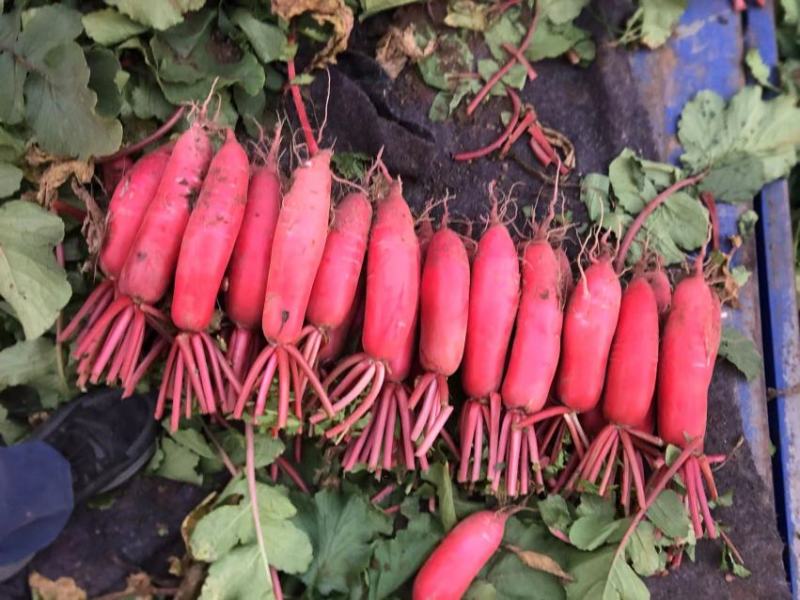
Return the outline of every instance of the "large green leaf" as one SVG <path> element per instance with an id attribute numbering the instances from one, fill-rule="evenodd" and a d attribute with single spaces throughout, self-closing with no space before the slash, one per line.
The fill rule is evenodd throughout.
<path id="1" fill-rule="evenodd" d="M 71 289 L 64 271 L 55 261 L 54 246 L 62 241 L 64 233 L 63 221 L 40 207 L 29 202 L 14 200 L 0 206 L 0 293 L 12 307 L 23 328 L 28 339 L 37 338 L 51 327 L 59 313 L 71 296 Z"/>
<path id="2" fill-rule="evenodd" d="M 763 374 L 763 359 L 752 340 L 734 328 L 725 326 L 722 331 L 719 354 L 733 365 L 745 376 L 748 381 L 753 381 Z"/>
<path id="3" fill-rule="evenodd" d="M 83 15 L 82 22 L 87 35 L 96 42 L 106 46 L 115 45 L 143 32 L 147 29 L 144 25 L 136 22 L 112 8 L 108 8 L 91 12 Z"/>
<path id="4" fill-rule="evenodd" d="M 259 59 L 264 63 L 268 63 L 281 59 L 285 54 L 288 42 L 286 34 L 276 25 L 257 19 L 251 12 L 244 9 L 235 9 L 231 15 L 231 20 L 243 31 Z"/>
<path id="5" fill-rule="evenodd" d="M 206 0 L 105 0 L 107 4 L 115 7 L 121 12 L 138 22 L 158 30 L 164 30 L 182 22 L 186 12 L 198 10 L 204 6 Z"/>
<path id="6" fill-rule="evenodd" d="M 575 580 L 565 585 L 568 600 L 648 600 L 650 596 L 648 589 L 622 557 L 615 557 L 616 547 L 609 547 L 599 551 L 585 554 L 577 560 L 570 571 Z"/>
<path id="7" fill-rule="evenodd" d="M 16 193 L 20 186 L 23 173 L 19 168 L 11 164 L 0 162 L 0 198 L 6 198 Z"/>
<path id="8" fill-rule="evenodd" d="M 346 592 L 358 582 L 372 555 L 374 542 L 380 534 L 388 535 L 392 530 L 392 520 L 372 506 L 367 496 L 355 490 L 339 491 L 325 489 L 316 493 L 313 498 L 298 494 L 292 497 L 299 513 L 294 520 L 307 533 L 313 544 L 314 558 L 310 567 L 301 577 L 304 583 L 325 595 L 335 591 Z"/>
<path id="9" fill-rule="evenodd" d="M 786 176 L 797 161 L 796 147 L 800 142 L 800 111 L 794 98 L 783 95 L 768 101 L 762 100 L 762 89 L 757 86 L 748 86 L 739 91 L 727 104 L 720 96 L 709 90 L 702 91 L 684 107 L 679 124 L 679 139 L 685 150 L 680 161 L 694 173 L 710 169 L 700 188 L 712 192 L 718 200 L 733 202 L 749 201 L 768 182 Z"/>
<path id="10" fill-rule="evenodd" d="M 201 590 L 200 600 L 274 600 L 274 595 L 270 579 L 264 571 L 263 565 L 258 546 L 254 544 L 235 548 L 209 567 L 208 573 Z"/>

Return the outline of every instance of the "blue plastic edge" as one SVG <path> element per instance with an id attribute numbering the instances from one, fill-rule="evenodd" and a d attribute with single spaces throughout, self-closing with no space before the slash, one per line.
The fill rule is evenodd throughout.
<path id="1" fill-rule="evenodd" d="M 775 389 L 786 390 L 798 382 L 796 373 L 800 372 L 800 345 L 794 265 L 795 261 L 788 187 L 784 180 L 765 186 L 756 201 L 756 208 L 760 218 L 757 234 L 761 290 L 765 364 L 768 385 Z M 800 598 L 800 505 L 800 458 L 795 457 L 800 426 L 800 393 L 777 397 L 769 405 L 770 424 L 773 437 L 777 442 L 773 463 L 776 505 L 781 531 L 786 543 L 785 558 L 793 598 Z M 756 48 L 767 65 L 774 67 L 778 61 L 774 14 L 772 10 L 750 9 L 747 14 L 746 37 L 748 48 Z"/>
<path id="2" fill-rule="evenodd" d="M 758 288 L 750 293 L 751 302 L 743 302 L 742 310 L 727 311 L 725 322 L 763 342 L 766 386 L 785 390 L 795 383 L 793 373 L 800 373 L 800 348 L 794 278 L 794 256 L 787 186 L 783 180 L 765 187 L 753 203 L 760 218 L 757 234 Z M 742 16 L 733 13 L 729 0 L 691 0 L 669 45 L 675 60 L 661 100 L 664 130 L 670 137 L 676 134 L 679 116 L 686 102 L 703 89 L 710 89 L 728 99 L 743 85 Z M 793 459 L 795 432 L 800 436 L 800 395 L 779 397 L 765 410 L 764 381 L 755 386 L 742 381 L 735 387 L 745 435 L 759 464 L 759 453 L 769 469 L 770 438 L 779 440 L 771 463 L 779 530 L 787 546 L 785 554 L 787 573 L 794 599 L 800 600 L 799 580 L 800 576 L 800 457 Z M 773 66 L 778 62 L 773 11 L 753 8 L 744 15 L 747 47 L 758 48 L 765 62 Z M 648 50 L 634 54 L 631 60 L 633 71 L 639 81 L 657 80 L 665 63 Z M 721 238 L 738 233 L 738 216 L 748 207 L 719 204 Z M 671 161 L 677 162 L 681 150 L 669 141 L 665 148 Z"/>

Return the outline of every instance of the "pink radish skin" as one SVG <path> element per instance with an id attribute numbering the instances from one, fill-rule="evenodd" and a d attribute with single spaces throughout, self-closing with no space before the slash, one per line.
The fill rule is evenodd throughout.
<path id="1" fill-rule="evenodd" d="M 415 578 L 412 595 L 413 600 L 460 600 L 480 571 L 501 545 L 509 512 L 480 511 L 469 516 L 456 525 L 427 559 Z"/>

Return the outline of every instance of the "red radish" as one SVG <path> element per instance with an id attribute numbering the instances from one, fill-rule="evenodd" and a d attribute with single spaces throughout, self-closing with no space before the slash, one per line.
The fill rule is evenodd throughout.
<path id="1" fill-rule="evenodd" d="M 572 490 L 578 481 L 585 481 L 598 486 L 598 493 L 603 497 L 614 483 L 617 471 L 621 469 L 620 501 L 627 515 L 629 510 L 632 482 L 640 505 L 645 502 L 644 471 L 638 448 L 644 445 L 660 446 L 660 440 L 640 428 L 646 421 L 651 410 L 655 390 L 659 340 L 659 320 L 656 296 L 651 286 L 643 276 L 636 276 L 630 283 L 622 296 L 618 322 L 611 347 L 608 363 L 603 401 L 603 414 L 608 423 L 597 435 L 574 473 L 567 487 Z"/>
<path id="2" fill-rule="evenodd" d="M 545 408 L 559 363 L 562 327 L 564 316 L 564 298 L 562 294 L 571 276 L 568 263 L 564 266 L 558 251 L 554 250 L 548 238 L 558 196 L 558 181 L 556 181 L 548 214 L 541 224 L 535 225 L 533 238 L 522 247 L 522 290 L 516 322 L 516 330 L 501 391 L 502 402 L 505 412 L 499 432 L 497 463 L 505 465 L 506 491 L 511 498 L 520 493 L 528 495 L 532 467 L 537 491 L 545 488 L 537 434 L 533 426 L 536 420 L 546 420 L 554 410 Z M 499 489 L 500 477 L 495 465 L 491 465 L 493 490 Z M 528 424 L 522 425 L 522 420 L 528 420 Z"/>
<path id="3" fill-rule="evenodd" d="M 299 419 L 303 419 L 302 396 L 296 392 L 302 384 L 301 373 L 305 375 L 319 397 L 326 411 L 332 415 L 332 407 L 318 379 L 295 345 L 311 330 L 302 328 L 315 277 L 322 259 L 328 227 L 332 179 L 330 167 L 331 151 L 321 151 L 295 170 L 289 192 L 284 197 L 274 235 L 262 315 L 262 329 L 268 344 L 255 360 L 243 384 L 234 413 L 238 419 L 242 416 L 247 402 L 260 378 L 254 410 L 255 418 L 263 415 L 273 378 L 277 377 L 279 394 L 276 431 L 284 428 L 287 424 L 290 405 L 290 387 L 295 390 L 294 414 Z"/>
<path id="4" fill-rule="evenodd" d="M 345 197 L 336 208 L 332 225 L 327 237 L 321 262 L 315 278 L 305 318 L 313 327 L 302 342 L 303 355 L 312 369 L 317 367 L 320 352 L 328 342 L 331 333 L 345 322 L 355 302 L 364 261 L 372 218 L 372 207 L 364 192 L 354 192 Z M 305 389 L 304 381 L 298 393 L 302 396 Z"/>
<path id="5" fill-rule="evenodd" d="M 242 381 L 247 374 L 259 344 L 261 318 L 274 234 L 278 219 L 281 202 L 281 181 L 277 163 L 277 156 L 280 143 L 280 130 L 278 130 L 269 153 L 263 165 L 253 169 L 251 173 L 244 216 L 231 258 L 228 273 L 228 288 L 226 294 L 226 312 L 235 326 L 228 340 L 228 359 L 238 380 Z M 226 406 L 226 411 L 232 410 L 234 406 Z M 236 402 L 233 396 L 228 404 Z"/>
<path id="6" fill-rule="evenodd" d="M 116 189 L 123 178 L 133 166 L 135 164 L 129 156 L 124 156 L 110 162 L 105 163 L 101 165 L 101 176 L 104 188 L 107 194 L 112 194 Z"/>
<path id="7" fill-rule="evenodd" d="M 340 325 L 328 332 L 328 339 L 321 347 L 317 357 L 320 364 L 324 364 L 334 361 L 339 358 L 347 346 L 352 335 L 353 337 L 360 334 L 360 329 L 357 325 L 359 313 L 361 313 L 363 323 L 363 308 L 364 282 L 361 278 L 356 295 L 347 315 Z"/>
<path id="8" fill-rule="evenodd" d="M 703 277 L 701 259 L 698 260 L 696 273 L 680 282 L 676 288 L 664 330 L 658 367 L 658 431 L 664 442 L 685 448 L 690 441 L 704 438 L 706 430 L 708 393 L 721 336 L 721 316 L 720 301 Z M 710 537 L 716 537 L 716 529 L 710 513 L 703 482 L 708 486 L 712 500 L 716 499 L 717 493 L 708 459 L 703 455 L 691 454 L 681 468 L 682 479 L 686 482 L 687 498 L 696 536 L 702 536 L 701 514 Z"/>
<path id="9" fill-rule="evenodd" d="M 668 314 L 672 298 L 672 291 L 670 282 L 666 274 L 659 264 L 655 269 L 647 270 L 643 275 L 650 285 L 655 295 L 659 317 L 663 320 Z"/>
<path id="10" fill-rule="evenodd" d="M 562 246 L 556 250 L 561 276 L 561 286 L 562 298 L 566 299 L 570 296 L 575 286 L 575 282 L 573 276 L 569 259 Z"/>
<path id="11" fill-rule="evenodd" d="M 528 495 L 529 479 L 529 468 L 533 467 L 537 490 L 543 489 L 544 483 L 537 439 L 533 424 L 520 426 L 521 420 L 530 415 L 542 414 L 559 363 L 562 324 L 564 316 L 561 292 L 561 273 L 557 256 L 545 236 L 537 235 L 535 239 L 525 245 L 522 258 L 522 292 L 516 325 L 516 330 L 509 361 L 501 392 L 502 402 L 506 410 L 499 436 L 498 462 L 506 464 L 506 484 L 508 495 L 513 498 L 519 493 Z M 497 489 L 499 485 L 499 475 L 495 473 L 492 486 Z"/>
<path id="12" fill-rule="evenodd" d="M 152 306 L 162 298 L 172 280 L 182 237 L 191 209 L 212 155 L 212 147 L 203 125 L 198 121 L 179 137 L 166 164 L 154 198 L 150 202 L 119 276 L 117 297 L 97 320 L 73 351 L 73 355 L 79 359 L 79 385 L 83 385 L 91 377 L 91 382 L 97 382 L 105 369 L 110 365 L 106 381 L 113 382 L 119 377 L 124 385 L 123 396 L 131 396 L 137 383 L 168 344 L 169 335 L 165 330 L 168 318 Z M 139 361 L 147 331 L 147 324 L 160 334 L 144 358 Z"/>
<path id="13" fill-rule="evenodd" d="M 466 342 L 462 373 L 463 388 L 469 399 L 463 407 L 459 429 L 461 436 L 458 482 L 477 481 L 480 475 L 483 452 L 484 429 L 488 430 L 488 478 L 493 479 L 500 425 L 500 397 L 498 393 L 502 381 L 503 371 L 519 302 L 520 283 L 519 260 L 514 243 L 505 225 L 499 221 L 496 202 L 494 200 L 491 215 L 491 224 L 479 241 L 472 265 Z M 469 470 L 470 457 L 472 461 L 471 474 Z"/>
<path id="14" fill-rule="evenodd" d="M 81 325 L 83 325 L 82 333 L 77 337 L 79 341 L 114 299 L 114 288 L 142 220 L 149 205 L 154 197 L 173 145 L 166 145 L 151 153 L 140 158 L 133 167 L 128 169 L 120 183 L 114 190 L 108 209 L 106 220 L 106 230 L 99 258 L 99 266 L 107 279 L 97 285 L 68 325 L 61 333 L 59 341 L 71 339 Z"/>
<path id="15" fill-rule="evenodd" d="M 413 336 L 417 317 L 420 270 L 420 249 L 411 212 L 403 197 L 400 181 L 390 183 L 388 191 L 377 204 L 376 217 L 368 244 L 365 315 L 362 337 L 363 352 L 343 359 L 325 380 L 326 388 L 339 381 L 331 391 L 331 397 L 336 400 L 333 407 L 335 412 L 341 412 L 354 402 L 365 390 L 370 389 L 356 409 L 342 421 L 327 431 L 325 437 L 334 438 L 347 432 L 372 409 L 385 387 L 387 376 L 398 375 L 392 362 L 397 360 L 409 346 L 409 336 Z M 324 415 L 317 414 L 312 419 L 313 423 L 321 421 Z"/>
<path id="16" fill-rule="evenodd" d="M 463 357 L 466 339 L 470 288 L 470 265 L 466 249 L 460 237 L 444 224 L 432 237 L 427 247 L 420 288 L 420 332 L 419 353 L 420 363 L 425 372 L 419 379 L 409 401 L 409 408 L 414 411 L 419 403 L 419 408 L 411 435 L 414 440 L 424 435 L 416 451 L 416 456 L 424 456 L 432 446 L 454 409 L 449 402 L 448 378 L 458 369 Z"/>
<path id="17" fill-rule="evenodd" d="M 220 349 L 205 330 L 212 321 L 217 298 L 243 219 L 248 196 L 249 161 L 246 154 L 231 130 L 227 129 L 225 141 L 212 160 L 184 233 L 177 264 L 171 311 L 172 320 L 180 332 L 174 340 L 163 376 L 156 409 L 156 419 L 162 418 L 168 396 L 172 398 L 171 429 L 177 431 L 182 407 L 187 417 L 192 414 L 192 397 L 197 398 L 202 414 L 214 413 L 225 397 L 226 378 L 237 388 L 238 383 Z"/>
<path id="18" fill-rule="evenodd" d="M 472 514 L 456 525 L 427 559 L 414 580 L 412 595 L 413 600 L 460 600 L 480 571 L 499 548 L 503 538 L 505 525 L 510 511 L 481 511 Z"/>

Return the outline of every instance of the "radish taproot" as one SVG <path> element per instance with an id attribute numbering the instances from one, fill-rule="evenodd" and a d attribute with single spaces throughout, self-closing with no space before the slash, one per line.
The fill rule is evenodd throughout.
<path id="1" fill-rule="evenodd" d="M 213 149 L 204 124 L 198 119 L 178 138 L 166 163 L 154 196 L 148 206 L 118 277 L 117 295 L 73 350 L 73 356 L 78 360 L 79 386 L 83 386 L 90 379 L 97 382 L 107 366 L 111 364 L 106 380 L 114 381 L 119 376 L 123 384 L 123 397 L 133 393 L 138 382 L 169 344 L 168 318 L 155 307 L 165 294 L 173 277 L 183 234 L 193 205 L 212 156 Z M 149 327 L 159 334 L 144 357 L 140 358 Z"/>
<path id="2" fill-rule="evenodd" d="M 420 248 L 410 210 L 403 197 L 401 182 L 397 180 L 389 183 L 388 189 L 377 204 L 376 217 L 368 243 L 365 312 L 362 339 L 363 352 L 341 360 L 326 378 L 324 384 L 331 391 L 334 413 L 341 413 L 367 391 L 356 408 L 340 422 L 327 430 L 325 436 L 330 439 L 345 434 L 374 407 L 391 375 L 395 380 L 405 366 L 405 356 L 416 327 L 419 297 L 420 267 Z M 326 415 L 319 414 L 312 416 L 312 423 L 321 422 Z M 401 414 L 401 420 L 408 417 Z"/>
<path id="3" fill-rule="evenodd" d="M 416 456 L 424 456 L 433 445 L 454 409 L 449 400 L 448 379 L 460 366 L 464 353 L 467 330 L 470 284 L 470 266 L 467 251 L 459 235 L 446 225 L 446 216 L 441 228 L 434 233 L 427 246 L 420 286 L 420 326 L 419 355 L 420 363 L 425 373 L 418 378 L 416 386 L 409 399 L 409 409 L 417 411 L 411 435 L 414 440 L 421 439 L 416 450 Z"/>
<path id="4" fill-rule="evenodd" d="M 171 310 L 172 321 L 179 330 L 173 342 L 162 379 L 156 407 L 156 419 L 163 417 L 168 397 L 172 400 L 170 426 L 173 431 L 177 430 L 181 414 L 192 416 L 192 398 L 197 399 L 202 414 L 214 414 L 225 401 L 227 385 L 232 385 L 238 392 L 239 384 L 224 355 L 206 330 L 212 322 L 218 294 L 242 224 L 248 197 L 249 159 L 229 128 L 225 141 L 213 158 L 183 236 L 177 264 Z"/>
<path id="5" fill-rule="evenodd" d="M 262 329 L 268 344 L 253 362 L 238 397 L 234 413 L 240 419 L 259 380 L 253 412 L 256 419 L 264 414 L 270 388 L 275 377 L 278 383 L 278 397 L 276 431 L 286 427 L 290 408 L 290 390 L 294 390 L 294 416 L 300 420 L 304 418 L 301 394 L 297 393 L 305 376 L 318 396 L 327 414 L 334 414 L 329 400 L 317 377 L 295 345 L 312 329 L 304 330 L 303 324 L 313 285 L 324 251 L 330 209 L 332 177 L 330 168 L 331 152 L 323 149 L 295 170 L 289 191 L 284 197 L 274 234 L 262 314 Z"/>
<path id="6" fill-rule="evenodd" d="M 166 145 L 153 152 L 144 156 L 124 172 L 118 184 L 113 190 L 106 217 L 106 228 L 98 261 L 100 269 L 107 278 L 96 286 L 69 324 L 61 333 L 59 341 L 69 340 L 77 333 L 78 342 L 114 299 L 114 290 L 123 266 L 148 207 L 155 196 L 173 145 Z"/>
<path id="7" fill-rule="evenodd" d="M 460 460 L 457 478 L 459 482 L 476 481 L 480 478 L 485 428 L 487 430 L 488 464 L 487 478 L 492 479 L 498 450 L 501 400 L 498 394 L 502 381 L 506 358 L 519 302 L 520 286 L 519 260 L 516 248 L 507 228 L 499 219 L 496 199 L 493 198 L 489 227 L 479 240 L 471 272 L 467 333 L 462 371 L 462 383 L 469 400 L 463 405 L 460 421 Z"/>
<path id="8" fill-rule="evenodd" d="M 228 339 L 228 349 L 227 356 L 233 371 L 239 381 L 244 379 L 260 346 L 260 326 L 274 234 L 278 219 L 281 202 L 281 180 L 277 162 L 281 131 L 277 130 L 264 164 L 252 169 L 248 189 L 247 203 L 241 227 L 231 257 L 228 273 L 228 288 L 226 294 L 226 311 L 234 327 Z M 230 390 L 228 404 L 234 403 L 237 396 Z M 232 410 L 234 406 L 229 406 L 226 410 Z"/>

